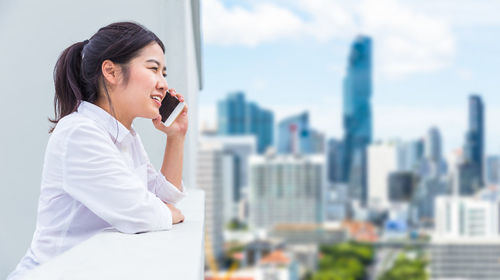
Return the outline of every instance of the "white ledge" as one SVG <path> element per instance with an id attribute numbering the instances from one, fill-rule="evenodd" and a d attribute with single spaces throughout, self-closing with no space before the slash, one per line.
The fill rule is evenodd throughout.
<path id="1" fill-rule="evenodd" d="M 161 231 L 138 234 L 125 234 L 117 232 L 103 232 L 78 245 L 50 261 L 38 267 L 27 275 L 26 279 L 202 279 L 204 266 L 204 192 L 200 190 L 191 190 L 188 194 L 177 206 L 183 213 L 186 219 L 183 223 L 177 224 L 169 231 Z"/>

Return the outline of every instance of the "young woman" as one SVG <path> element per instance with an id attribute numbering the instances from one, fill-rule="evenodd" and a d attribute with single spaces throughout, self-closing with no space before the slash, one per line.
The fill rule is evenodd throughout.
<path id="1" fill-rule="evenodd" d="M 64 50 L 56 64 L 54 72 L 55 88 L 55 118 L 51 120 L 54 124 L 45 154 L 36 228 L 30 248 L 8 279 L 20 278 L 28 271 L 106 229 L 113 229 L 126 233 L 135 233 L 170 229 L 172 225 L 183 221 L 183 214 L 173 205 L 186 195 L 181 181 L 182 171 L 184 138 L 188 127 L 187 107 L 169 128 L 162 124 L 159 108 L 166 94 L 171 94 L 184 102 L 183 96 L 168 88 L 163 44 L 155 34 L 140 25 L 129 22 L 118 22 L 102 28 L 88 40 L 76 43 Z M 165 133 L 167 138 L 162 167 L 159 173 L 150 163 L 139 136 L 131 125 L 136 117 L 150 118 L 155 128 Z"/>

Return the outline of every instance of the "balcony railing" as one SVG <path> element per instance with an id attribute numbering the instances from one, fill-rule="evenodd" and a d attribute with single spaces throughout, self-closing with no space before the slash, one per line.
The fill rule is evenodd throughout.
<path id="1" fill-rule="evenodd" d="M 185 219 L 184 223 L 176 224 L 170 231 L 161 231 L 138 234 L 125 234 L 117 232 L 102 232 L 37 268 L 30 273 L 26 279 L 158 279 L 202 279 L 204 266 L 204 192 L 200 190 L 191 190 L 183 201 L 178 203 L 177 207 L 183 212 Z"/>

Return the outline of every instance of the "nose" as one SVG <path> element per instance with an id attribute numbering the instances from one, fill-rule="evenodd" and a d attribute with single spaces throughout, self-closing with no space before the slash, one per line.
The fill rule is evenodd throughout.
<path id="1" fill-rule="evenodd" d="M 165 78 L 161 77 L 158 82 L 157 85 L 157 89 L 160 90 L 163 94 L 167 94 L 166 93 L 168 89 L 168 84 Z"/>

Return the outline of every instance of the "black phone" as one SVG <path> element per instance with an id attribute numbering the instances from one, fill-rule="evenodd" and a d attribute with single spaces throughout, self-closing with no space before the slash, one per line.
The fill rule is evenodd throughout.
<path id="1" fill-rule="evenodd" d="M 159 112 L 162 117 L 162 122 L 164 122 L 166 126 L 170 126 L 175 120 L 182 110 L 185 104 L 184 102 L 180 102 L 177 98 L 173 96 L 168 92 L 167 91 L 166 95 L 162 101 L 162 104 L 159 109 Z"/>

